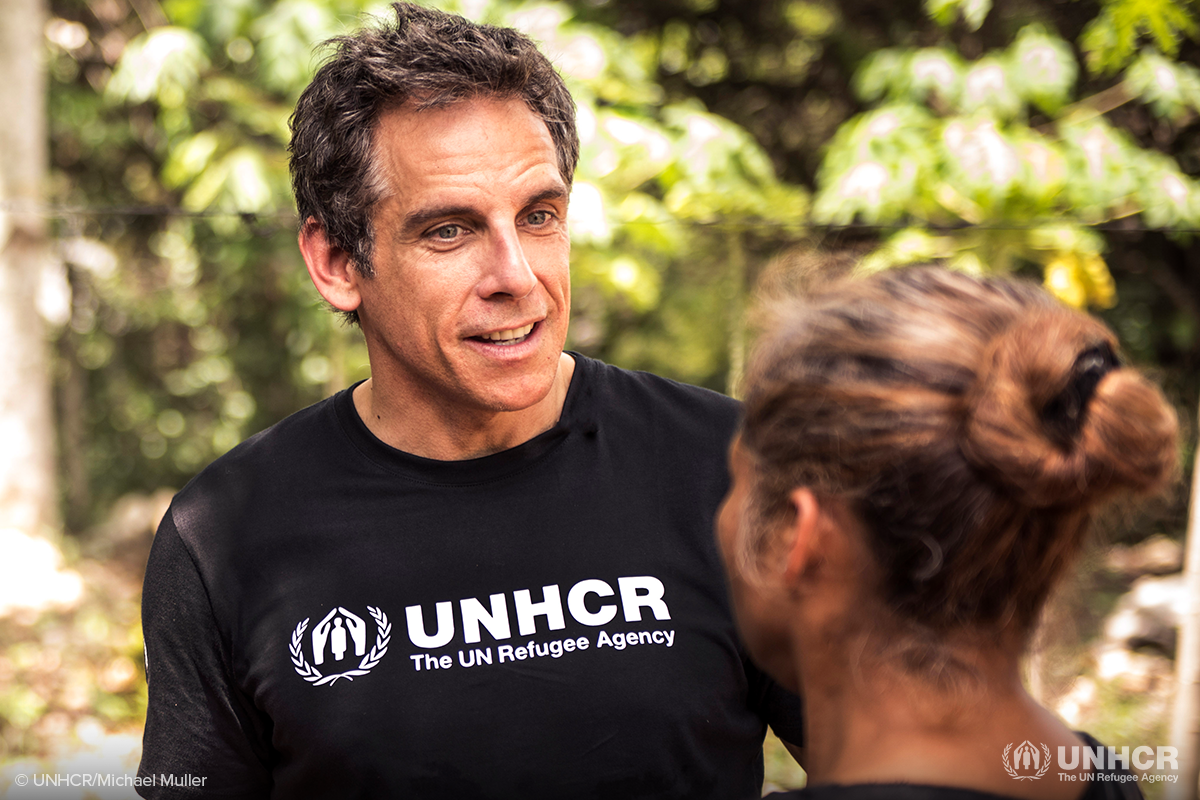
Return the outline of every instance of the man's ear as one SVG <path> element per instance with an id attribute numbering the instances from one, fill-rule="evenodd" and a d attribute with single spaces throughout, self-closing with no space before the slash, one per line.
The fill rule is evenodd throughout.
<path id="1" fill-rule="evenodd" d="M 795 513 L 786 533 L 790 540 L 788 546 L 784 574 L 784 578 L 790 585 L 820 560 L 819 537 L 819 522 L 821 511 L 816 495 L 808 487 L 797 487 L 788 495 Z"/>
<path id="2" fill-rule="evenodd" d="M 301 226 L 298 237 L 299 247 L 311 279 L 322 297 L 332 306 L 343 313 L 356 310 L 362 301 L 358 286 L 361 277 L 354 268 L 349 253 L 333 244 L 329 239 L 322 224 L 311 216 Z"/>

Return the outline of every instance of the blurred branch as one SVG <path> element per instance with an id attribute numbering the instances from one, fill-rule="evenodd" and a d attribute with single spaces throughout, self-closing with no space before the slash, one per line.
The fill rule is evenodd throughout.
<path id="1" fill-rule="evenodd" d="M 1058 113 L 1058 119 L 1070 119 L 1074 122 L 1082 122 L 1106 114 L 1127 103 L 1134 99 L 1125 86 L 1124 81 L 1065 107 Z M 1033 128 L 1039 132 L 1046 134 L 1051 133 L 1058 120 Z"/>
<path id="2" fill-rule="evenodd" d="M 157 0 L 130 0 L 131 5 L 144 27 L 148 30 L 152 28 L 167 25 L 169 22 Z"/>

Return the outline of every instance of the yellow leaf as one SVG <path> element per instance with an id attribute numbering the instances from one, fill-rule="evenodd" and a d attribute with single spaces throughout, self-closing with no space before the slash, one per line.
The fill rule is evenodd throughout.
<path id="1" fill-rule="evenodd" d="M 1098 254 L 1092 254 L 1082 259 L 1081 270 L 1087 286 L 1088 299 L 1092 305 L 1102 308 L 1111 308 L 1116 303 L 1116 293 L 1114 281 L 1104 259 Z"/>
<path id="2" fill-rule="evenodd" d="M 1044 286 L 1054 295 L 1067 304 L 1081 309 L 1087 302 L 1088 292 L 1082 278 L 1078 257 L 1072 253 L 1059 253 L 1044 265 Z"/>

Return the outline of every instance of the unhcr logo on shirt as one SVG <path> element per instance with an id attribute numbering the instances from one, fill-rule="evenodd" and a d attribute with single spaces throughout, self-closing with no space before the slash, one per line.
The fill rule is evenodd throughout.
<path id="1" fill-rule="evenodd" d="M 486 605 L 479 597 L 435 601 L 432 616 L 419 604 L 406 606 L 403 623 L 410 643 L 426 651 L 452 647 L 450 652 L 417 652 L 408 655 L 416 673 L 454 668 L 453 645 L 456 639 L 465 646 L 457 650 L 457 663 L 462 669 L 546 657 L 554 659 L 586 649 L 641 650 L 644 645 L 675 646 L 675 629 L 600 631 L 594 641 L 585 635 L 553 636 L 568 627 L 568 616 L 577 623 L 594 628 L 617 624 L 618 615 L 626 624 L 672 620 L 663 581 L 651 575 L 617 577 L 615 583 L 595 578 L 576 581 L 564 594 L 559 584 L 542 585 L 539 598 L 535 590 L 523 589 L 489 595 Z M 368 650 L 371 623 L 347 608 L 337 605 L 310 629 L 311 617 L 300 621 L 290 635 L 289 654 L 296 673 L 316 687 L 368 674 L 388 651 L 392 629 L 387 616 L 377 607 L 366 606 L 375 624 L 375 644 Z M 483 645 L 484 630 L 496 644 Z"/>
<path id="2" fill-rule="evenodd" d="M 367 611 L 376 624 L 375 644 L 367 651 L 367 623 L 359 616 L 340 606 L 329 611 L 324 618 L 313 627 L 310 638 L 305 636 L 310 621 L 307 617 L 297 625 L 293 632 L 289 649 L 291 660 L 297 673 L 314 686 L 331 685 L 342 678 L 352 682 L 354 677 L 368 674 L 379 662 L 386 653 L 390 640 L 391 626 L 385 613 L 377 607 L 367 606 Z M 357 667 L 325 675 L 319 667 L 324 665 L 326 670 L 353 665 L 355 657 L 360 659 Z M 310 664 L 303 649 L 306 638 L 310 640 L 313 659 Z"/>

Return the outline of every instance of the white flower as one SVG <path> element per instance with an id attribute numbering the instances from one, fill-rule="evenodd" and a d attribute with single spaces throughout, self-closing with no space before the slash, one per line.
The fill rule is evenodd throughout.
<path id="1" fill-rule="evenodd" d="M 861 197 L 872 205 L 879 205 L 882 197 L 882 192 L 890 177 L 886 168 L 877 162 L 867 161 L 857 165 L 845 175 L 841 185 L 841 194 L 848 198 Z"/>

